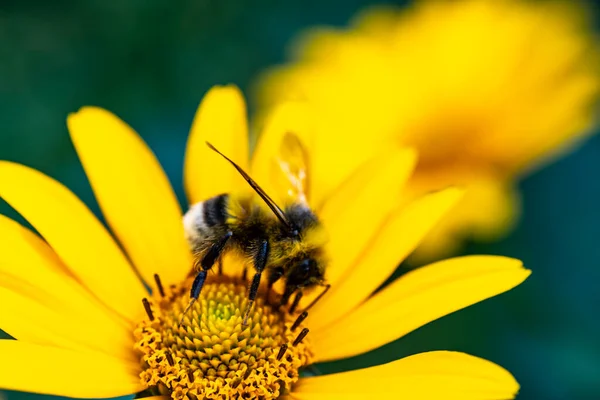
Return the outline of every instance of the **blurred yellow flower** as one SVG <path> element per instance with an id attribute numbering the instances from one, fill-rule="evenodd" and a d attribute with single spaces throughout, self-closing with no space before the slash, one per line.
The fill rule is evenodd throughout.
<path id="1" fill-rule="evenodd" d="M 519 212 L 519 198 L 514 181 L 569 149 L 593 129 L 600 81 L 597 44 L 585 20 L 584 11 L 576 8 L 574 3 L 531 2 L 514 0 L 460 0 L 455 1 L 418 1 L 406 10 L 374 9 L 362 14 L 349 30 L 313 29 L 300 37 L 291 64 L 272 69 L 259 81 L 258 100 L 263 110 L 285 99 L 308 100 L 328 123 L 323 126 L 322 141 L 335 140 L 336 156 L 332 155 L 330 181 L 332 186 L 377 149 L 391 141 L 416 148 L 419 154 L 419 162 L 409 187 L 414 196 L 451 185 L 460 185 L 468 189 L 464 199 L 425 240 L 417 254 L 429 258 L 454 250 L 464 237 L 491 240 L 505 233 L 514 223 Z M 343 140 L 327 134 L 328 129 L 345 132 Z"/>
<path id="2" fill-rule="evenodd" d="M 72 192 L 55 180 L 23 165 L 0 161 L 0 195 L 30 223 L 42 237 L 6 217 L 0 216 L 0 304 L 0 328 L 18 340 L 0 340 L 0 388 L 81 398 L 110 397 L 133 394 L 209 399 L 236 398 L 362 399 L 370 394 L 396 398 L 512 399 L 520 387 L 510 373 L 491 362 L 458 352 L 438 351 L 422 353 L 374 367 L 330 375 L 300 377 L 300 369 L 314 362 L 342 359 L 377 348 L 443 316 L 515 287 L 530 275 L 518 260 L 492 256 L 459 257 L 438 262 L 411 272 L 373 294 L 432 227 L 460 197 L 460 191 L 452 188 L 427 195 L 405 206 L 398 205 L 402 185 L 390 186 L 390 182 L 407 181 L 414 166 L 414 153 L 392 147 L 369 161 L 317 205 L 312 193 L 321 193 L 317 179 L 312 181 L 308 200 L 331 236 L 328 248 L 330 263 L 325 276 L 333 288 L 306 314 L 273 305 L 265 295 L 258 298 L 247 326 L 241 325 L 247 287 L 239 261 L 225 257 L 222 272 L 216 271 L 208 277 L 199 300 L 179 324 L 182 311 L 189 299 L 191 256 L 184 235 L 181 210 L 167 178 L 151 150 L 131 128 L 112 113 L 96 107 L 85 107 L 67 118 L 71 137 L 112 235 Z M 266 187 L 277 187 L 269 178 L 284 134 L 293 131 L 306 141 L 308 154 L 318 155 L 311 144 L 310 115 L 302 105 L 284 104 L 272 114 L 251 161 L 249 157 L 245 101 L 236 87 L 215 87 L 205 96 L 192 127 L 185 161 L 185 184 L 190 203 L 204 200 L 217 193 L 234 191 L 245 182 L 204 144 L 207 139 L 246 168 Z M 311 165 L 309 173 L 328 174 Z"/>

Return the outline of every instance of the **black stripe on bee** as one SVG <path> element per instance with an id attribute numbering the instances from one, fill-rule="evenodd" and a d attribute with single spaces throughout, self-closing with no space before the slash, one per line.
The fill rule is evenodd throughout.
<path id="1" fill-rule="evenodd" d="M 225 224 L 227 217 L 227 212 L 226 208 L 227 204 L 228 196 L 227 194 L 223 194 L 211 198 L 205 201 L 203 205 L 203 220 L 204 224 L 208 227 L 212 227 Z"/>

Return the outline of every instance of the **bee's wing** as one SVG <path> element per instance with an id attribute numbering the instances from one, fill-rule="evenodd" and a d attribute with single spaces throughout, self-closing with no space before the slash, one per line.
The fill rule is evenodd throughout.
<path id="1" fill-rule="evenodd" d="M 299 202 L 307 205 L 309 183 L 308 164 L 309 166 L 308 153 L 299 138 L 295 134 L 287 132 L 284 136 L 280 144 L 279 153 L 275 156 L 275 161 L 278 167 L 275 170 L 275 181 L 293 202 Z"/>

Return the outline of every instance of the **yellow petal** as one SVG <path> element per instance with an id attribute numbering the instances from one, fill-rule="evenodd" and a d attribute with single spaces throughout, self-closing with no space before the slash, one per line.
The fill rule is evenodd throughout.
<path id="1" fill-rule="evenodd" d="M 399 201 L 399 195 L 404 182 L 410 177 L 416 161 L 416 154 L 411 150 L 404 150 L 394 149 L 383 153 L 366 163 L 339 188 L 332 197 L 327 200 L 322 209 L 318 213 L 330 236 L 328 250 L 331 260 L 326 272 L 326 280 L 333 285 L 339 281 L 353 264 L 389 216 Z"/>
<path id="2" fill-rule="evenodd" d="M 423 265 L 432 261 L 441 259 L 443 255 L 453 255 L 456 251 L 465 237 L 474 237 L 487 241 L 495 241 L 511 228 L 518 219 L 518 211 L 520 207 L 518 194 L 510 181 L 496 172 L 466 167 L 456 167 L 446 166 L 436 169 L 431 169 L 424 173 L 416 172 L 407 185 L 408 197 L 413 198 L 429 191 L 444 187 L 450 183 L 459 186 L 465 190 L 463 198 L 427 235 L 421 242 L 416 252 L 411 255 L 411 261 L 417 265 Z"/>
<path id="3" fill-rule="evenodd" d="M 523 268 L 519 260 L 496 256 L 466 256 L 441 261 L 410 272 L 398 279 L 341 320 L 316 333 L 313 339 L 315 351 L 320 361 L 349 357 L 384 345 L 438 318 L 513 288 L 525 280 L 531 272 Z M 340 342 L 340 332 L 343 332 L 344 340 Z"/>
<path id="4" fill-rule="evenodd" d="M 0 308 L 1 329 L 13 338 L 31 343 L 42 345 L 46 345 L 79 351 L 92 349 L 71 338 L 70 332 L 52 332 L 55 322 L 60 329 L 59 321 L 51 319 L 58 315 L 48 309 L 41 311 L 42 307 L 31 299 L 25 296 L 20 295 L 3 287 L 0 287 L 0 298 L 12 306 Z M 42 314 L 42 322 L 33 319 Z M 41 323 L 51 321 L 51 326 L 42 325 Z M 17 310 L 16 307 L 25 307 L 24 311 Z"/>
<path id="5" fill-rule="evenodd" d="M 0 364 L 0 388 L 10 390 L 79 398 L 108 398 L 133 394 L 144 389 L 140 383 L 136 366 L 121 361 L 115 358 L 92 352 L 80 352 L 10 340 L 0 340 L 0 353 L 2 357 Z"/>
<path id="6" fill-rule="evenodd" d="M 16 210 L 43 236 L 63 262 L 82 283 L 97 297 L 121 315 L 131 320 L 136 320 L 143 312 L 140 306 L 140 301 L 147 293 L 123 254 L 106 230 L 85 205 L 63 185 L 37 171 L 18 164 L 2 161 L 0 165 L 0 196 Z"/>
<path id="7" fill-rule="evenodd" d="M 210 142 L 219 150 L 247 171 L 249 158 L 247 117 L 245 101 L 241 92 L 236 86 L 214 86 L 204 97 L 194 119 L 187 145 L 184 172 L 185 187 L 190 205 L 205 200 L 216 195 L 230 192 L 235 188 L 246 184 L 235 169 L 220 156 L 208 148 L 205 142 Z"/>
<path id="8" fill-rule="evenodd" d="M 168 396 L 150 396 L 148 397 L 143 397 L 144 400 L 167 400 L 171 398 Z"/>
<path id="9" fill-rule="evenodd" d="M 8 304 L 12 306 L 0 308 L 0 328 L 17 339 L 42 344 L 53 344 L 57 346 L 70 347 L 65 339 L 70 338 L 91 348 L 104 349 L 107 353 L 119 356 L 123 354 L 127 357 L 132 357 L 130 331 L 125 325 L 123 320 L 108 309 L 83 288 L 67 271 L 47 244 L 33 233 L 16 222 L 0 215 L 0 241 L 5 245 L 0 253 L 0 282 L 1 304 Z M 83 334 L 79 328 L 93 327 Z M 74 326 L 66 331 L 67 326 Z M 64 332 L 56 337 L 58 332 Z"/>
<path id="10" fill-rule="evenodd" d="M 0 240 L 3 244 L 3 250 L 0 254 L 0 271 L 35 275 L 42 270 L 52 271 L 64 279 L 65 282 L 72 281 L 73 276 L 50 247 L 37 235 L 17 222 L 5 216 L 0 214 Z M 19 264 L 32 265 L 32 267 L 25 269 L 14 269 L 10 270 L 10 264 Z"/>
<path id="11" fill-rule="evenodd" d="M 0 254 L 0 285 L 25 295 L 41 303 L 46 304 L 65 313 L 70 312 L 80 312 L 87 315 L 96 314 L 112 317 L 113 323 L 122 324 L 123 320 L 99 302 L 82 286 L 75 279 L 48 245 L 35 234 L 18 223 L 0 214 L 0 241 L 4 244 L 3 250 Z"/>
<path id="12" fill-rule="evenodd" d="M 427 195 L 396 211 L 381 228 L 366 250 L 359 258 L 351 273 L 346 274 L 314 308 L 310 313 L 311 323 L 311 330 L 315 332 L 333 322 L 342 318 L 361 303 L 383 283 L 394 271 L 403 259 L 414 250 L 421 240 L 459 200 L 462 196 L 463 191 L 455 188 L 450 188 L 442 191 Z"/>
<path id="13" fill-rule="evenodd" d="M 389 363 L 369 368 L 336 374 L 301 379 L 294 389 L 293 398 L 305 400 L 355 399 L 362 400 L 371 395 L 377 394 L 379 398 L 466 400 L 496 400 L 514 399 L 519 389 L 519 385 L 511 374 L 501 367 L 489 361 L 462 353 L 445 351 L 436 351 L 418 354 Z"/>
<path id="14" fill-rule="evenodd" d="M 0 302 L 11 305 L 0 308 L 0 327 L 14 338 L 37 344 L 46 345 L 81 351 L 94 351 L 126 361 L 137 362 L 137 357 L 132 349 L 133 343 L 130 332 L 119 329 L 118 325 L 104 319 L 89 316 L 64 313 L 48 305 L 36 301 L 25 295 L 20 294 L 12 290 L 0 286 Z M 78 301 L 75 297 L 72 301 Z"/>
<path id="15" fill-rule="evenodd" d="M 178 282 L 189 272 L 191 265 L 191 255 L 184 236 L 180 207 L 168 179 L 155 156 L 134 130 L 112 113 L 97 107 L 85 107 L 78 112 L 70 115 L 67 120 L 71 137 L 99 204 L 108 223 L 138 270 L 147 283 L 153 283 L 153 274 L 158 273 L 164 282 Z"/>
<path id="16" fill-rule="evenodd" d="M 289 182 L 277 185 L 284 176 L 277 162 L 281 155 L 281 145 L 285 134 L 291 133 L 299 139 L 305 149 L 313 150 L 313 119 L 312 111 L 308 105 L 298 102 L 286 102 L 277 107 L 269 116 L 266 122 L 265 127 L 260 136 L 253 154 L 251 166 L 252 177 L 257 181 L 269 196 L 282 206 L 289 202 L 286 191 L 289 187 Z M 310 196 L 312 192 L 311 183 L 313 182 L 310 175 L 312 168 L 310 163 L 312 152 L 309 156 L 307 168 L 308 177 L 307 181 L 308 185 L 305 189 L 309 204 L 312 204 Z"/>

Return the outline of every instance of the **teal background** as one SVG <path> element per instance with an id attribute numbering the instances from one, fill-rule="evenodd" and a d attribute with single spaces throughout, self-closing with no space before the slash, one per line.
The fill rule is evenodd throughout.
<path id="1" fill-rule="evenodd" d="M 65 183 L 98 214 L 97 206 L 67 134 L 65 116 L 86 104 L 104 106 L 131 124 L 152 147 L 172 181 L 179 197 L 183 201 L 181 178 L 183 153 L 189 127 L 201 96 L 214 84 L 237 83 L 246 93 L 252 80 L 264 68 L 285 59 L 286 44 L 300 29 L 315 24 L 344 25 L 355 12 L 371 2 L 366 0 L 282 1 L 269 0 L 125 1 L 5 1 L 0 1 L 0 158 L 30 165 Z M 520 399 L 600 399 L 600 178 L 600 138 L 594 136 L 579 150 L 521 182 L 525 214 L 515 232 L 495 245 L 470 244 L 464 252 L 508 255 L 522 259 L 534 274 L 520 288 L 429 324 L 406 337 L 363 356 L 320 366 L 321 371 L 332 372 L 378 364 L 422 351 L 441 349 L 460 350 L 495 361 L 512 371 L 522 385 Z M 8 400 L 34 399 L 40 396 L 7 391 Z M 4 204 L 0 204 L 0 212 L 19 218 Z M 0 355 L 1 363 L 11 363 Z"/>

